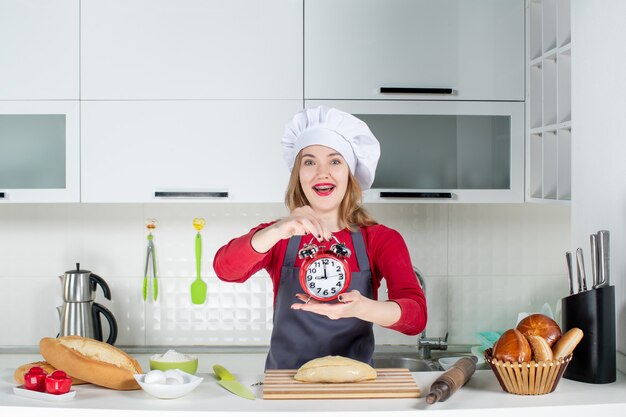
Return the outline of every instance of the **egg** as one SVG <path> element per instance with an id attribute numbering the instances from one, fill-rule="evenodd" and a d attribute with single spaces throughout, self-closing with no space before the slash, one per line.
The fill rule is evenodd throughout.
<path id="1" fill-rule="evenodd" d="M 168 370 L 164 372 L 164 375 L 166 379 L 165 383 L 168 385 L 179 385 L 184 383 L 184 377 L 178 371 L 171 369 L 173 370 Z"/>
<path id="2" fill-rule="evenodd" d="M 166 374 L 165 372 L 158 370 L 154 370 L 147 372 L 144 378 L 144 382 L 148 384 L 165 384 L 167 379 Z"/>

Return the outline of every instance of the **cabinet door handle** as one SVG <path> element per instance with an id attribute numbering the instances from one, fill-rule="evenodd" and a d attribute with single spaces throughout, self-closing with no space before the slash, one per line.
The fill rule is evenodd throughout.
<path id="1" fill-rule="evenodd" d="M 384 192 L 380 192 L 380 198 L 413 198 L 436 199 L 452 199 L 452 193 L 448 192 L 404 192 L 400 191 L 386 192 L 382 191 Z"/>
<path id="2" fill-rule="evenodd" d="M 5 194 L 4 192 L 0 192 L 0 199 L 4 199 L 5 198 Z"/>
<path id="3" fill-rule="evenodd" d="M 451 88 L 418 88 L 396 87 L 380 87 L 380 94 L 427 94 L 446 95 L 450 95 L 454 94 L 454 90 Z"/>
<path id="4" fill-rule="evenodd" d="M 228 198 L 229 194 L 228 191 L 154 191 L 155 198 L 217 198 L 219 199 L 224 198 Z"/>

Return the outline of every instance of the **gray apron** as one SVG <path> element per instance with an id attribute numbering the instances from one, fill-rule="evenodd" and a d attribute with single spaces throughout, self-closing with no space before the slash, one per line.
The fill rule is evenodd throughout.
<path id="1" fill-rule="evenodd" d="M 274 308 L 273 325 L 270 347 L 265 366 L 266 369 L 296 369 L 309 360 L 329 355 L 339 355 L 372 364 L 372 356 L 375 346 L 372 323 L 355 318 L 343 318 L 336 320 L 314 313 L 291 309 L 290 306 L 299 300 L 294 295 L 303 292 L 299 280 L 300 268 L 294 267 L 302 237 L 294 236 L 289 241 L 283 265 Z M 353 256 L 357 257 L 360 272 L 353 272 L 348 290 L 357 289 L 364 297 L 373 298 L 372 277 L 363 237 L 360 230 L 351 234 L 354 248 Z"/>

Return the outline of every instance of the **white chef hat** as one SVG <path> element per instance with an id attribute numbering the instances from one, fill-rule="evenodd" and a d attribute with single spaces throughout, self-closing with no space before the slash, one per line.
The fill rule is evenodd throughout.
<path id="1" fill-rule="evenodd" d="M 285 131 L 281 140 L 283 148 L 283 156 L 290 170 L 292 170 L 297 155 L 303 148 L 313 145 L 321 145 L 329 147 L 339 152 L 347 163 L 352 173 L 363 190 L 369 189 L 374 181 L 376 167 L 380 156 L 380 147 L 378 141 L 368 127 L 366 123 L 350 114 L 334 108 L 321 106 L 305 109 L 295 115 L 291 121 L 285 126 Z"/>

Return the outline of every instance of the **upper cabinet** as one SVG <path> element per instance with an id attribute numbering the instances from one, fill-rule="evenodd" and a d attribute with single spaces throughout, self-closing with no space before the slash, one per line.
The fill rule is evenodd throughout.
<path id="1" fill-rule="evenodd" d="M 79 0 L 31 0 L 27 1 L 13 0 L 2 0 L 0 4 L 0 100 L 22 100 L 79 99 Z"/>
<path id="2" fill-rule="evenodd" d="M 99 99 L 302 99 L 302 54 L 302 2 L 290 0 L 187 0 L 183 2 L 174 0 L 81 0 L 81 99 Z"/>
<path id="3" fill-rule="evenodd" d="M 82 103 L 82 156 L 82 202 L 144 202 L 189 201 L 266 202 L 282 202 L 289 174 L 282 157 L 280 142 L 285 122 L 302 107 L 302 100 L 179 100 L 157 101 L 128 100 L 124 101 L 90 101 Z"/>
<path id="4" fill-rule="evenodd" d="M 524 88 L 524 28 L 525 4 L 522 0 L 305 0 L 305 99 L 400 100 L 474 100 L 523 101 L 525 97 Z"/>
<path id="5" fill-rule="evenodd" d="M 5 0 L 0 2 L 0 203 L 41 202 L 80 202 L 79 119 L 79 0 L 28 0 Z"/>
<path id="6" fill-rule="evenodd" d="M 175 198 L 241 202 L 282 202 L 288 173 L 281 158 L 280 139 L 286 122 L 305 104 L 330 104 L 364 118 L 384 143 L 384 155 L 375 187 L 366 197 L 367 201 L 422 201 L 443 196 L 453 202 L 522 202 L 524 183 L 523 117 L 525 94 L 525 0 L 145 0 L 3 0 L 0 6 L 0 201 L 27 202 L 70 201 L 93 202 L 154 202 Z M 531 89 L 541 86 L 541 102 L 531 93 L 529 154 L 532 168 L 542 161 L 529 180 L 532 195 L 560 197 L 566 187 L 560 176 L 569 167 L 559 159 L 558 172 L 546 162 L 552 154 L 567 154 L 569 110 L 560 103 L 569 82 L 567 38 L 570 29 L 562 25 L 560 0 L 530 0 L 532 29 L 541 28 L 541 47 L 531 38 Z M 539 4 L 543 23 L 551 15 L 557 16 L 557 29 L 534 23 Z M 551 188 L 556 174 L 560 188 Z M 391 155 L 404 158 L 399 164 Z"/>
<path id="7" fill-rule="evenodd" d="M 337 100 L 333 101 L 306 101 L 307 107 L 321 105 L 340 108 L 355 115 L 367 124 L 380 143 L 381 153 L 372 187 L 364 193 L 364 202 L 387 203 L 443 202 L 450 203 L 522 203 L 524 199 L 524 102 L 448 101 L 395 101 Z"/>
<path id="8" fill-rule="evenodd" d="M 22 101 L 0 101 L 0 203 L 43 202 L 78 202 L 80 198 L 79 124 L 79 102 L 66 100 L 46 101 L 20 100 Z"/>
<path id="9" fill-rule="evenodd" d="M 528 0 L 527 37 L 527 90 L 526 111 L 527 117 L 526 130 L 527 134 L 526 141 L 527 164 L 526 169 L 526 200 L 536 202 L 569 203 L 571 199 L 571 139 L 572 135 L 571 86 L 571 65 L 572 51 L 570 23 L 571 19 L 570 0 Z"/>

